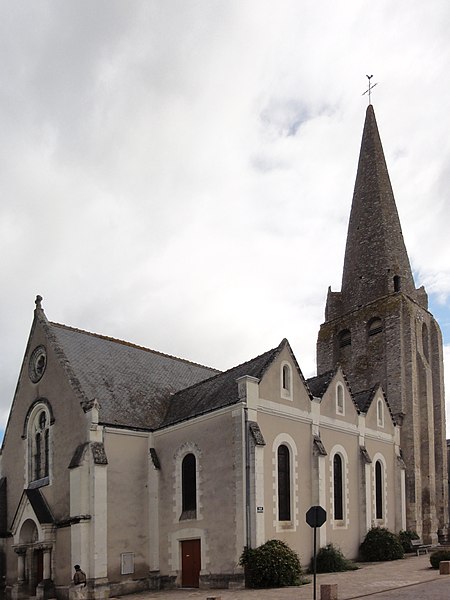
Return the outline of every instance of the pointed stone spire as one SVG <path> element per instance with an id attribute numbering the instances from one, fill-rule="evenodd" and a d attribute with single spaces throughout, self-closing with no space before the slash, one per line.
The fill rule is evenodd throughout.
<path id="1" fill-rule="evenodd" d="M 416 292 L 410 265 L 403 238 L 401 227 L 374 113 L 373 106 L 369 105 L 367 109 L 350 217 L 345 255 L 342 284 L 342 311 L 346 312 L 393 292 L 401 291 L 416 300 Z"/>

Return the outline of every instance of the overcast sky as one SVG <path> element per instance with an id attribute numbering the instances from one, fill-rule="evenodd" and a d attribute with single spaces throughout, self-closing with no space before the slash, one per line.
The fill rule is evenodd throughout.
<path id="1" fill-rule="evenodd" d="M 315 342 L 324 311 L 327 288 L 340 290 L 345 239 L 367 100 L 367 73 L 378 83 L 372 97 L 416 284 L 427 286 L 431 309 L 441 322 L 450 366 L 450 238 L 449 233 L 450 135 L 450 3 L 446 0 L 291 0 L 177 0 L 102 0 L 0 1 L 0 190 L 0 273 L 3 291 L 0 295 L 0 429 L 6 421 L 32 321 L 35 295 L 41 294 L 48 319 L 122 339 L 224 370 L 272 348 L 287 336 L 306 377 L 315 375 Z"/>

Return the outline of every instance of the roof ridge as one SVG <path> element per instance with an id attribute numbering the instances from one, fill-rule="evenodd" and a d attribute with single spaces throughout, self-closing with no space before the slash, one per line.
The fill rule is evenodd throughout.
<path id="1" fill-rule="evenodd" d="M 216 375 L 224 372 L 215 368 L 169 354 L 158 351 L 130 342 L 102 334 L 96 333 L 59 323 L 49 321 L 48 324 L 59 328 L 68 330 L 70 331 L 87 335 L 133 348 L 151 353 L 157 355 L 176 360 L 184 363 L 218 372 Z"/>
<path id="2" fill-rule="evenodd" d="M 262 357 L 278 350 L 279 346 L 268 350 L 250 359 L 232 367 L 224 371 L 219 372 L 211 377 L 198 382 L 188 387 L 184 388 L 173 394 L 175 396 L 197 387 L 208 382 L 208 383 L 217 378 L 223 375 L 225 375 L 246 365 L 261 358 Z"/>

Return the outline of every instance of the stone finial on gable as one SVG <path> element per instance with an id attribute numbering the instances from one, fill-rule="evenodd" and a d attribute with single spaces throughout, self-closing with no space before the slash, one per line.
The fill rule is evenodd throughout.
<path id="1" fill-rule="evenodd" d="M 35 300 L 36 310 L 42 310 L 42 306 L 41 303 L 43 299 L 43 297 L 39 295 L 37 295 Z"/>

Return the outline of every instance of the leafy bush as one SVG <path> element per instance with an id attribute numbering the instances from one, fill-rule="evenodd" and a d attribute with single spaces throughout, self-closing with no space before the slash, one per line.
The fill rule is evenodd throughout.
<path id="1" fill-rule="evenodd" d="M 399 532 L 399 539 L 405 553 L 408 552 L 413 552 L 414 550 L 411 543 L 411 540 L 420 539 L 418 535 L 415 531 L 409 530 L 403 530 Z"/>
<path id="2" fill-rule="evenodd" d="M 245 567 L 246 586 L 253 588 L 264 588 L 290 586 L 298 585 L 302 582 L 300 561 L 298 555 L 283 542 L 278 540 L 269 540 L 264 544 L 255 549 L 245 548 L 240 558 L 239 564 Z"/>
<path id="3" fill-rule="evenodd" d="M 358 567 L 351 561 L 345 558 L 340 549 L 333 546 L 333 544 L 329 544 L 319 550 L 316 557 L 316 573 L 338 572 L 358 569 Z M 311 565 L 311 571 L 313 571 L 314 566 L 312 558 Z"/>
<path id="4" fill-rule="evenodd" d="M 438 569 L 439 567 L 439 563 L 444 560 L 446 561 L 450 560 L 450 551 L 448 550 L 440 550 L 433 552 L 430 556 L 430 561 L 432 568 Z"/>
<path id="5" fill-rule="evenodd" d="M 403 558 L 403 548 L 397 535 L 385 528 L 379 527 L 375 527 L 369 530 L 360 548 L 361 558 L 366 561 L 382 561 L 395 560 Z"/>

